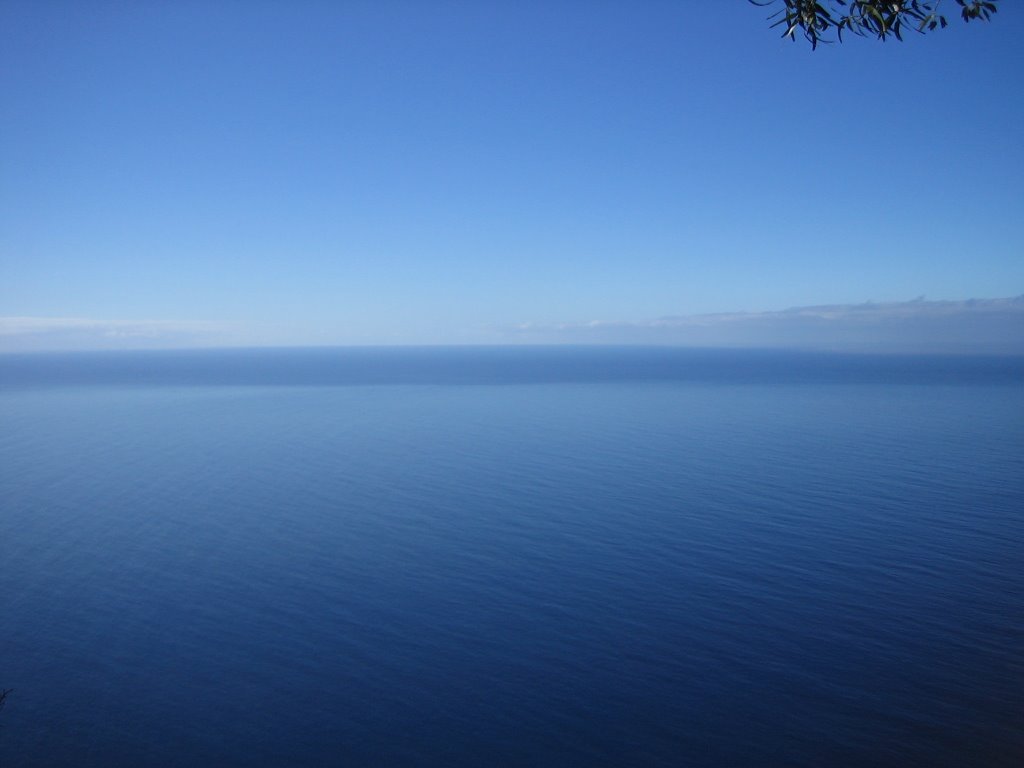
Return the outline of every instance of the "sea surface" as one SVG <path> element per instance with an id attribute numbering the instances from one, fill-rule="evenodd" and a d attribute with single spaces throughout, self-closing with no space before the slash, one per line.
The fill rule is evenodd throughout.
<path id="1" fill-rule="evenodd" d="M 1024 358 L 873 356 L 642 348 L 424 348 L 0 355 L 0 687 L 15 689 L 0 716 L 0 766 L 753 766 L 957 766 L 1024 766 Z"/>

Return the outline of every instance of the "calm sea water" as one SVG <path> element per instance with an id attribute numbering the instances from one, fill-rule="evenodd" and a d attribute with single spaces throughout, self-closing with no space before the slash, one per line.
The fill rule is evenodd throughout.
<path id="1" fill-rule="evenodd" d="M 1020 766 L 1024 760 L 1024 359 L 913 358 L 586 348 L 582 349 L 342 350 L 0 356 L 0 686 L 15 689 L 0 717 L 0 766 Z"/>

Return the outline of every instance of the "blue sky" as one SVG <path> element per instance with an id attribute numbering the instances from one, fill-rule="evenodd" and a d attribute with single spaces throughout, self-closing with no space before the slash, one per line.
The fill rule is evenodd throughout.
<path id="1" fill-rule="evenodd" d="M 660 317 L 782 310 L 793 306 L 1008 297 L 1024 293 L 1024 11 L 1009 0 L 990 24 L 961 24 L 899 44 L 858 40 L 817 50 L 778 39 L 763 10 L 744 2 L 309 2 L 8 2 L 0 5 L 0 317 L 8 319 L 0 349 L 53 345 L 63 322 L 78 330 L 66 345 L 464 343 L 517 341 L 514 329 L 645 323 Z"/>

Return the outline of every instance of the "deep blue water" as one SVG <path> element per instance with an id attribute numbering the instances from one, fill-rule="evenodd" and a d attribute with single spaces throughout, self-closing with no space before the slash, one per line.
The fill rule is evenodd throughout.
<path id="1" fill-rule="evenodd" d="M 1019 766 L 1024 760 L 1024 358 L 869 357 L 774 353 L 584 348 L 250 351 L 0 356 L 0 687 L 16 689 L 0 717 L 0 766 Z"/>

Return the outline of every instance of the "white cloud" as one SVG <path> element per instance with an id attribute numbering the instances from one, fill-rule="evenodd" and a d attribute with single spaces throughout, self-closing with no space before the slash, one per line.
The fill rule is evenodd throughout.
<path id="1" fill-rule="evenodd" d="M 193 346 L 211 342 L 220 328 L 209 323 L 144 320 L 105 320 L 75 317 L 16 317 L 0 317 L 0 350 L 10 351 L 54 349 L 96 349 Z"/>
<path id="2" fill-rule="evenodd" d="M 543 326 L 525 323 L 508 330 L 517 340 L 538 343 L 634 343 L 706 346 L 734 346 L 925 352 L 958 351 L 1024 353 L 1024 295 L 1012 298 L 953 301 L 927 301 L 921 298 L 906 302 L 797 307 L 780 311 L 728 313 L 664 317 L 640 322 L 612 322 L 594 321 Z"/>

